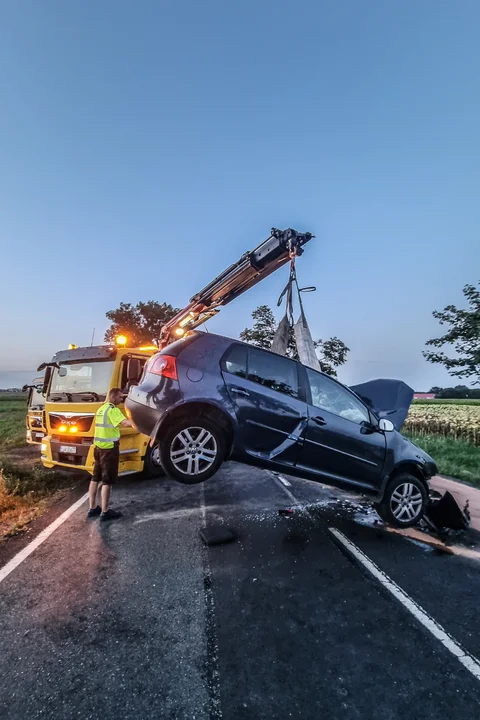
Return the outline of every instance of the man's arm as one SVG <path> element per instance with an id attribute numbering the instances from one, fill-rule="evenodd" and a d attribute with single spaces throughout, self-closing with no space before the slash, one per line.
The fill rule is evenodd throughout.
<path id="1" fill-rule="evenodd" d="M 133 427 L 132 422 L 126 418 L 119 408 L 115 407 L 110 410 L 110 422 L 116 427 Z"/>

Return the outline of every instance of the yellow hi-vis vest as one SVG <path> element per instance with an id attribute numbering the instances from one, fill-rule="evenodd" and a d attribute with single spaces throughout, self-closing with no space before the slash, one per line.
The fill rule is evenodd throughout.
<path id="1" fill-rule="evenodd" d="M 101 449 L 110 449 L 114 447 L 114 442 L 119 441 L 120 439 L 120 431 L 119 427 L 115 427 L 110 421 L 109 412 L 116 407 L 111 402 L 106 402 L 97 410 L 95 418 L 95 428 L 94 445 Z"/>

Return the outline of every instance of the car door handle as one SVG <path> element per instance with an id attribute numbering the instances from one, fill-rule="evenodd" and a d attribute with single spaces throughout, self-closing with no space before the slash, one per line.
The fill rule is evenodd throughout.
<path id="1" fill-rule="evenodd" d="M 327 424 L 323 417 L 319 416 L 314 416 L 311 418 L 317 425 L 322 426 L 323 426 Z"/>
<path id="2" fill-rule="evenodd" d="M 236 387 L 232 387 L 231 390 L 231 392 L 240 396 L 247 397 L 249 396 L 249 392 L 246 390 L 242 388 Z"/>

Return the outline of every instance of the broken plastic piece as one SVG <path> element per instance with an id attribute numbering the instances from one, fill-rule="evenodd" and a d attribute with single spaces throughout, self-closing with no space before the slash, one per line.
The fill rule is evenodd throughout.
<path id="1" fill-rule="evenodd" d="M 451 493 L 447 491 L 440 500 L 434 500 L 429 503 L 426 510 L 426 519 L 438 530 L 445 528 L 456 530 L 466 530 L 470 525 L 470 514 L 468 508 L 468 500 L 464 510 L 462 510 Z"/>
<path id="2" fill-rule="evenodd" d="M 202 540 L 207 546 L 211 546 L 229 543 L 235 540 L 237 536 L 231 528 L 219 524 L 206 528 L 201 528 L 199 532 Z"/>

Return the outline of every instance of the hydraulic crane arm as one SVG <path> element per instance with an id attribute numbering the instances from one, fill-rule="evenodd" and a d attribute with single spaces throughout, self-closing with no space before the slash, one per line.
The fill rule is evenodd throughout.
<path id="1" fill-rule="evenodd" d="M 219 312 L 219 309 L 235 299 L 293 258 L 302 254 L 304 245 L 315 236 L 310 233 L 300 233 L 292 229 L 282 230 L 272 228 L 271 235 L 255 249 L 242 255 L 240 259 L 225 270 L 191 299 L 189 305 L 163 326 L 160 341 L 160 348 L 164 347 L 187 331 L 195 328 Z"/>

